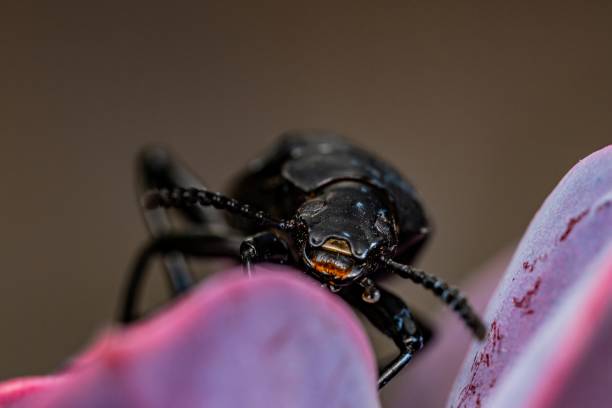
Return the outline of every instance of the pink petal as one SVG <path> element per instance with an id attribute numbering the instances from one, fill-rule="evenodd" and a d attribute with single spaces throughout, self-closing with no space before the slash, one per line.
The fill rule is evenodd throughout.
<path id="1" fill-rule="evenodd" d="M 488 340 L 483 343 L 474 345 L 455 384 L 449 400 L 450 405 L 457 408 L 487 405 L 489 397 L 500 383 L 502 374 L 525 350 L 539 328 L 555 315 L 569 297 L 571 288 L 578 283 L 580 277 L 589 273 L 588 266 L 603 253 L 607 245 L 612 239 L 612 146 L 608 146 L 581 161 L 564 177 L 539 210 L 524 236 L 502 281 L 487 310 L 486 319 L 490 323 Z"/>
<path id="2" fill-rule="evenodd" d="M 32 401 L 39 397 L 40 393 L 55 386 L 65 378 L 59 374 L 54 376 L 48 376 L 21 378 L 11 380 L 0 384 L 0 407 L 21 407 L 32 406 Z"/>
<path id="3" fill-rule="evenodd" d="M 54 407 L 256 407 L 284 406 L 299 407 L 379 407 L 376 386 L 376 366 L 367 338 L 348 306 L 313 282 L 286 268 L 267 273 L 260 268 L 260 273 L 250 280 L 237 273 L 226 274 L 198 288 L 182 301 L 148 321 L 126 329 L 117 329 L 106 334 L 82 357 L 78 359 L 62 381 L 39 392 L 34 404 L 28 401 L 27 406 Z"/>
<path id="4" fill-rule="evenodd" d="M 383 391 L 382 395 L 385 406 L 391 408 L 404 408 L 408 400 L 413 407 L 442 407 L 446 401 L 451 388 L 471 343 L 471 334 L 455 313 L 445 308 L 438 319 L 433 322 L 435 332 L 435 336 L 412 363 L 389 384 Z M 465 285 L 459 285 L 468 297 L 475 310 L 482 314 L 509 263 L 514 248 L 508 248 L 500 253 L 480 267 Z"/>

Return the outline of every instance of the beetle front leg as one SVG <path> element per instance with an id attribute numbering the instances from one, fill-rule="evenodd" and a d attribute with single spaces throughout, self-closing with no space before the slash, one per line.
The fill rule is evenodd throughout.
<path id="1" fill-rule="evenodd" d="M 152 259 L 157 255 L 166 256 L 173 253 L 189 256 L 200 257 L 222 257 L 237 258 L 240 240 L 235 237 L 224 237 L 205 234 L 166 234 L 154 238 L 145 246 L 133 264 L 125 289 L 122 302 L 121 315 L 119 319 L 122 323 L 129 323 L 137 319 L 136 307 L 148 267 Z M 181 293 L 178 287 L 172 287 L 174 297 Z"/>
<path id="2" fill-rule="evenodd" d="M 391 292 L 378 288 L 381 296 L 376 303 L 366 303 L 362 298 L 362 289 L 358 287 L 349 287 L 341 291 L 340 295 L 363 314 L 375 327 L 392 340 L 401 352 L 397 357 L 381 369 L 379 373 L 378 388 L 382 388 L 410 362 L 413 357 L 431 337 L 431 331 L 422 323 L 413 316 L 410 310 L 402 300 Z"/>
<path id="3" fill-rule="evenodd" d="M 249 276 L 253 274 L 254 263 L 261 262 L 269 262 L 283 264 L 287 262 L 289 258 L 289 252 L 286 243 L 270 231 L 264 231 L 245 239 L 240 246 L 240 254 L 245 273 Z"/>
<path id="4" fill-rule="evenodd" d="M 172 157 L 170 153 L 161 147 L 152 146 L 144 149 L 139 154 L 136 162 L 137 180 L 137 191 L 139 198 L 146 192 L 151 189 L 183 187 L 201 187 L 202 183 L 184 166 L 178 161 Z M 179 252 L 164 253 L 164 266 L 167 272 L 170 286 L 181 292 L 186 290 L 195 282 L 183 255 Z M 152 237 L 157 237 L 169 233 L 172 229 L 170 218 L 167 210 L 163 208 L 147 209 L 142 207 L 143 216 Z M 204 213 L 203 208 L 182 208 L 178 210 L 188 222 L 204 230 L 210 223 L 210 215 Z"/>

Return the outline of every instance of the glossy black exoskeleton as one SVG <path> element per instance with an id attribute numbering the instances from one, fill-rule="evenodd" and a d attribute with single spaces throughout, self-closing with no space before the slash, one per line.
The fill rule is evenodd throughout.
<path id="1" fill-rule="evenodd" d="M 254 161 L 233 186 L 231 199 L 218 193 L 210 192 L 183 166 L 171 159 L 167 152 L 158 148 L 145 150 L 139 160 L 145 217 L 153 238 L 137 260 L 129 282 L 121 318 L 125 323 L 136 319 L 135 306 L 144 273 L 152 256 L 162 254 L 174 294 L 182 293 L 194 284 L 183 257 L 232 257 L 242 262 L 248 274 L 252 274 L 255 262 L 288 263 L 315 278 L 360 311 L 375 327 L 393 340 L 401 353 L 380 372 L 379 387 L 383 386 L 406 365 L 421 348 L 429 330 L 415 318 L 401 299 L 376 285 L 377 278 L 383 274 L 393 273 L 421 285 L 430 290 L 457 312 L 478 338 L 484 338 L 485 328 L 462 295 L 438 278 L 410 266 L 429 235 L 428 221 L 414 188 L 391 166 L 333 134 L 317 131 L 287 132 L 268 154 Z M 176 208 L 194 227 L 192 232 L 176 234 L 169 230 L 168 208 Z M 227 211 L 228 217 L 224 220 L 215 209 Z"/>

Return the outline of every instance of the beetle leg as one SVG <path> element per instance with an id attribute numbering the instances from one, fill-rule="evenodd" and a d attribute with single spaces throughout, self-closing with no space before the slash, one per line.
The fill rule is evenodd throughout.
<path id="1" fill-rule="evenodd" d="M 423 346 L 422 338 L 418 337 L 410 337 L 403 339 L 404 343 L 400 350 L 399 356 L 397 357 L 381 370 L 379 371 L 378 388 L 380 390 L 387 384 L 411 361 L 413 357 Z"/>
<path id="2" fill-rule="evenodd" d="M 138 156 L 136 165 L 138 184 L 138 195 L 141 196 L 145 192 L 153 188 L 198 187 L 202 187 L 202 183 L 184 166 L 177 161 L 163 148 L 151 146 L 142 150 Z M 179 292 L 183 291 L 193 284 L 193 277 L 189 270 L 184 256 L 178 251 L 164 254 L 164 266 L 167 272 L 170 287 Z M 150 209 L 143 208 L 143 215 L 151 236 L 156 237 L 169 232 L 171 228 L 171 223 L 166 209 L 162 208 Z M 219 219 L 214 219 L 216 214 L 205 213 L 202 208 L 181 208 L 180 212 L 187 221 L 200 227 L 208 227 L 212 224 L 219 224 Z"/>
<path id="3" fill-rule="evenodd" d="M 380 370 L 378 384 L 379 389 L 386 385 L 406 365 L 431 337 L 431 332 L 425 325 L 415 318 L 405 303 L 398 297 L 385 289 L 379 288 L 380 296 L 376 303 L 367 303 L 362 300 L 362 292 L 359 286 L 347 287 L 340 292 L 341 296 L 360 311 L 374 326 L 393 341 L 400 351 L 398 356 Z"/>
<path id="4" fill-rule="evenodd" d="M 240 254 L 245 273 L 251 277 L 255 262 L 270 262 L 283 264 L 287 262 L 289 258 L 289 251 L 286 243 L 279 238 L 271 231 L 264 231 L 247 238 L 243 241 L 240 247 Z"/>
<path id="5" fill-rule="evenodd" d="M 234 237 L 224 237 L 205 234 L 166 234 L 154 238 L 144 247 L 133 266 L 125 290 L 121 312 L 120 321 L 126 324 L 137 319 L 136 306 L 148 266 L 153 257 L 160 255 L 164 256 L 174 253 L 178 253 L 190 256 L 203 257 L 232 257 L 238 259 L 240 240 Z M 173 287 L 173 294 L 178 295 L 189 288 Z"/>

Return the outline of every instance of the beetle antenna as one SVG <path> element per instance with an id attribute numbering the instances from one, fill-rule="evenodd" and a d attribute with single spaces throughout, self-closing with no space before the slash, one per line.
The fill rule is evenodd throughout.
<path id="1" fill-rule="evenodd" d="M 200 205 L 205 207 L 211 206 L 217 209 L 224 210 L 258 222 L 261 225 L 269 226 L 281 230 L 291 230 L 295 226 L 293 221 L 278 220 L 269 215 L 235 199 L 227 197 L 219 193 L 197 188 L 191 188 L 175 187 L 168 189 L 151 190 L 145 193 L 142 199 L 142 205 L 147 209 L 152 210 L 160 207 L 169 208 L 181 208 Z"/>
<path id="2" fill-rule="evenodd" d="M 463 294 L 456 288 L 449 287 L 447 283 L 435 276 L 428 274 L 421 270 L 413 268 L 412 266 L 405 265 L 383 257 L 382 259 L 385 264 L 392 268 L 395 273 L 404 279 L 408 279 L 415 283 L 420 285 L 433 292 L 436 296 L 442 300 L 453 310 L 460 315 L 465 323 L 479 340 L 483 340 L 486 335 L 486 329 L 481 319 L 474 311 Z"/>

